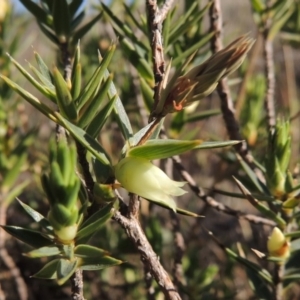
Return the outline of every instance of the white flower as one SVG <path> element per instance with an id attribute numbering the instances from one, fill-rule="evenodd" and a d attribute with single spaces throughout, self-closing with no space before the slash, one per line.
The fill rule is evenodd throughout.
<path id="1" fill-rule="evenodd" d="M 186 182 L 179 182 L 171 180 L 164 172 L 149 161 L 145 159 L 136 157 L 126 157 L 119 162 L 115 167 L 115 174 L 116 178 L 127 191 L 134 193 L 144 198 L 155 202 L 164 204 L 176 211 L 176 204 L 172 197 L 173 196 L 181 196 L 187 192 L 181 188 Z"/>

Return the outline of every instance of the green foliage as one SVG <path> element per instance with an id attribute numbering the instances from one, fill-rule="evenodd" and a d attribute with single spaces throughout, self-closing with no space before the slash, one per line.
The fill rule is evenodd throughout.
<path id="1" fill-rule="evenodd" d="M 146 264 L 149 255 L 131 223 L 135 219 L 140 235 L 144 232 L 157 256 L 157 262 L 171 273 L 180 295 L 189 299 L 240 298 L 235 282 L 240 281 L 243 297 L 265 299 L 292 299 L 293 288 L 300 278 L 299 183 L 297 165 L 299 157 L 296 119 L 290 120 L 286 112 L 297 104 L 288 99 L 291 90 L 285 91 L 285 82 L 295 81 L 275 53 L 276 75 L 279 79 L 275 95 L 279 99 L 275 125 L 267 127 L 265 98 L 272 88 L 268 76 L 252 66 L 255 61 L 266 63 L 267 56 L 250 58 L 241 73 L 235 72 L 236 79 L 228 82 L 234 100 L 244 92 L 245 103 L 241 109 L 240 125 L 230 116 L 235 112 L 224 108 L 224 91 L 218 82 L 241 65 L 254 40 L 246 35 L 236 39 L 224 28 L 226 47 L 211 56 L 207 46 L 219 39 L 214 29 L 207 30 L 206 21 L 209 15 L 212 29 L 214 1 L 186 1 L 171 7 L 162 25 L 162 47 L 156 49 L 163 57 L 161 68 L 166 74 L 162 82 L 154 70 L 157 53 L 153 53 L 152 27 L 148 23 L 147 8 L 140 6 L 138 0 L 125 4 L 116 1 L 91 8 L 98 13 L 84 22 L 87 8 L 84 0 L 43 0 L 38 3 L 32 0 L 20 0 L 26 9 L 34 16 L 41 31 L 55 45 L 60 63 L 48 62 L 49 49 L 36 51 L 30 56 L 36 59 L 25 68 L 17 51 L 26 47 L 17 46 L 21 34 L 10 34 L 11 19 L 10 10 L 0 21 L 0 65 L 1 69 L 0 94 L 0 210 L 13 207 L 15 198 L 21 194 L 19 204 L 8 215 L 8 226 L 1 218 L 1 228 L 25 244 L 25 257 L 39 261 L 40 271 L 26 270 L 33 278 L 54 280 L 60 285 L 64 284 L 80 270 L 96 271 L 96 275 L 84 277 L 86 298 L 92 298 L 92 285 L 100 282 L 99 298 L 107 293 L 113 298 L 147 299 L 143 281 L 156 299 L 162 298 L 161 283 L 155 276 L 155 266 Z M 299 40 L 299 1 L 278 1 L 250 0 L 258 34 L 272 45 L 278 36 L 297 47 Z M 32 128 L 36 111 L 56 125 L 56 142 Z M 149 201 L 137 200 L 115 191 L 121 185 L 129 193 L 135 193 Z M 118 169 L 129 160 L 135 160 L 134 165 L 121 176 Z M 221 94 L 221 105 L 214 101 L 214 93 L 207 99 L 216 87 Z M 244 137 L 227 140 L 239 126 Z M 22 109 L 16 95 L 34 107 Z M 253 152 L 249 153 L 240 139 L 245 139 Z M 170 180 L 171 175 L 183 177 L 181 182 Z M 158 160 L 165 173 L 149 160 Z M 146 179 L 146 173 L 152 175 L 155 186 Z M 175 202 L 174 196 L 182 196 L 185 190 L 190 192 Z M 91 31 L 95 24 L 100 25 L 96 34 Z M 164 160 L 173 157 L 172 167 Z M 143 265 L 136 264 L 140 254 Z M 111 42 L 114 33 L 119 42 Z M 220 115 L 225 119 L 226 127 L 221 123 Z M 22 220 L 10 219 L 16 214 Z M 44 141 L 40 150 L 37 141 Z M 13 65 L 19 73 L 12 73 Z M 19 214 L 20 206 L 26 214 Z M 44 157 L 49 149 L 49 160 Z M 44 120 L 43 127 L 50 127 Z M 23 121 L 25 115 L 30 124 Z M 32 219 L 29 223 L 24 215 Z"/>

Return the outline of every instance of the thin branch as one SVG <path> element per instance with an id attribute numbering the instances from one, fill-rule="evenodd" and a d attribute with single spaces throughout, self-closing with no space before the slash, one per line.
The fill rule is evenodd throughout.
<path id="1" fill-rule="evenodd" d="M 145 235 L 140 225 L 138 220 L 129 213 L 129 217 L 127 218 L 118 211 L 116 211 L 113 217 L 114 220 L 119 223 L 126 232 L 128 236 L 134 244 L 141 256 L 141 260 L 146 268 L 147 268 L 161 289 L 165 296 L 165 299 L 170 300 L 177 300 L 181 299 L 172 282 L 168 274 L 165 270 L 161 264 L 157 255 L 154 251 L 151 245 Z"/>
<path id="2" fill-rule="evenodd" d="M 166 0 L 160 10 L 160 12 L 156 20 L 157 22 L 162 23 L 166 17 L 171 8 L 173 4 L 174 0 Z"/>
<path id="3" fill-rule="evenodd" d="M 162 87 L 164 77 L 165 73 L 165 65 L 163 48 L 162 39 L 162 23 L 163 19 L 161 17 L 157 4 L 157 0 L 146 0 L 146 6 L 148 18 L 148 22 L 150 35 L 150 44 L 152 49 L 153 65 L 153 70 L 155 82 L 154 91 L 154 106 L 153 111 L 159 103 L 160 98 L 160 94 Z"/>
<path id="4" fill-rule="evenodd" d="M 155 290 L 152 284 L 153 280 L 152 276 L 148 269 L 147 269 L 145 265 L 144 266 L 144 276 L 146 288 L 147 298 L 147 300 L 154 300 L 156 299 L 155 294 Z"/>
<path id="5" fill-rule="evenodd" d="M 267 34 L 268 36 L 268 31 L 267 29 L 264 33 L 264 43 L 263 47 L 264 47 L 265 70 L 265 74 L 267 81 L 267 89 L 265 97 L 265 106 L 267 117 L 267 121 L 269 129 L 269 133 L 273 131 L 276 124 L 275 100 L 274 98 L 275 88 L 275 77 L 274 62 L 273 43 L 272 41 L 268 39 Z"/>
<path id="6" fill-rule="evenodd" d="M 219 82 L 217 87 L 217 91 L 219 95 L 221 102 L 221 108 L 223 117 L 230 139 L 235 140 L 241 140 L 242 142 L 234 146 L 236 150 L 241 156 L 246 163 L 253 169 L 259 179 L 263 182 L 265 182 L 265 179 L 261 171 L 255 166 L 253 158 L 249 150 L 246 142 L 243 138 L 240 132 L 239 125 L 235 117 L 235 111 L 228 84 L 226 77 Z M 210 19 L 211 25 L 211 31 L 215 32 L 215 34 L 211 41 L 211 48 L 213 53 L 220 51 L 223 47 L 221 36 L 222 32 L 222 14 L 221 9 L 220 0 L 215 0 L 209 10 Z"/>
<path id="7" fill-rule="evenodd" d="M 71 299 L 74 300 L 85 300 L 84 296 L 83 295 L 83 281 L 82 270 L 78 269 L 77 269 L 70 279 L 71 281 L 72 289 L 71 287 L 72 292 Z"/>

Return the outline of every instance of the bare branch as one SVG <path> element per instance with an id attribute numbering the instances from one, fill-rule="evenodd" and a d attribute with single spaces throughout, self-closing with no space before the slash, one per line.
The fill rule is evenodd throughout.
<path id="1" fill-rule="evenodd" d="M 153 65 L 153 69 L 155 81 L 154 94 L 154 110 L 157 105 L 159 101 L 160 97 L 160 93 L 162 86 L 163 80 L 165 73 L 165 65 L 163 49 L 162 38 L 162 22 L 163 20 L 159 17 L 160 15 L 156 0 L 146 0 L 146 5 L 150 35 L 150 44 L 152 49 Z"/>
<path id="2" fill-rule="evenodd" d="M 71 281 L 72 289 L 71 287 L 72 292 L 71 299 L 74 300 L 85 300 L 83 294 L 83 281 L 82 270 L 78 269 L 77 269 L 70 279 Z"/>
<path id="3" fill-rule="evenodd" d="M 165 299 L 172 300 L 177 300 L 181 299 L 172 282 L 168 274 L 160 263 L 159 258 L 153 249 L 145 235 L 137 219 L 133 217 L 126 218 L 117 210 L 114 215 L 113 219 L 118 222 L 121 226 L 126 232 L 128 236 L 134 244 L 141 256 L 141 260 L 145 266 L 149 271 L 161 289 L 165 296 Z"/>
<path id="4" fill-rule="evenodd" d="M 162 23 L 166 17 L 173 4 L 174 0 L 166 0 L 160 10 L 159 16 L 158 16 L 156 21 L 159 23 Z"/>
<path id="5" fill-rule="evenodd" d="M 246 142 L 243 138 L 240 132 L 238 122 L 235 117 L 235 111 L 226 77 L 219 82 L 217 87 L 217 91 L 219 95 L 221 102 L 221 108 L 223 117 L 230 139 L 235 140 L 241 140 L 242 142 L 234 146 L 236 150 L 241 156 L 246 163 L 253 169 L 259 179 L 263 182 L 265 182 L 265 179 L 261 171 L 255 166 L 253 158 L 249 150 Z M 221 36 L 222 32 L 222 14 L 221 9 L 220 0 L 215 0 L 209 10 L 211 26 L 211 31 L 214 31 L 215 33 L 211 43 L 212 52 L 215 53 L 221 50 L 223 47 Z"/>

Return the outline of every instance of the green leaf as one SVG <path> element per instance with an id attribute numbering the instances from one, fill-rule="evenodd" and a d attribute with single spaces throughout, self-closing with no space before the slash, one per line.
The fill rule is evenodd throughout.
<path id="1" fill-rule="evenodd" d="M 49 246 L 53 244 L 53 243 L 54 242 L 47 238 L 38 231 L 36 231 L 15 226 L 4 226 L 0 225 L 6 232 L 23 242 L 35 248 L 40 248 L 45 246 Z"/>
<path id="2" fill-rule="evenodd" d="M 78 259 L 75 259 L 72 261 L 65 259 L 59 259 L 59 261 L 57 265 L 57 281 L 59 285 L 61 285 L 63 284 L 73 275 L 77 268 L 79 263 Z"/>
<path id="3" fill-rule="evenodd" d="M 99 91 L 87 104 L 87 106 L 83 108 L 84 112 L 82 113 L 80 118 L 78 122 L 78 126 L 82 128 L 84 128 L 92 122 L 97 114 L 99 110 L 99 108 L 104 100 L 109 88 L 112 81 L 112 75 L 110 75 L 106 80 L 102 86 L 100 87 Z"/>
<path id="4" fill-rule="evenodd" d="M 125 38 L 120 40 L 120 42 L 124 51 L 132 65 L 136 68 L 141 77 L 148 82 L 152 83 L 153 81 L 153 72 L 148 62 L 142 57 L 141 56 L 131 43 Z"/>
<path id="5" fill-rule="evenodd" d="M 54 43 L 57 45 L 59 45 L 59 43 L 60 43 L 58 39 L 55 35 L 55 34 L 51 33 L 53 32 L 51 31 L 43 24 L 39 22 L 37 23 L 42 32 Z"/>
<path id="6" fill-rule="evenodd" d="M 210 32 L 201 38 L 200 41 L 195 44 L 187 49 L 187 50 L 181 53 L 180 55 L 176 56 L 172 62 L 174 66 L 176 66 L 182 63 L 185 59 L 191 55 L 196 51 L 197 51 L 211 40 L 211 39 L 215 34 L 215 32 Z"/>
<path id="7" fill-rule="evenodd" d="M 53 19 L 53 27 L 57 37 L 60 42 L 61 43 L 65 43 L 68 41 L 70 34 L 71 28 L 70 30 L 71 20 L 67 0 L 54 0 L 52 11 Z"/>
<path id="8" fill-rule="evenodd" d="M 39 223 L 46 229 L 50 231 L 52 228 L 50 224 L 46 218 L 38 212 L 20 200 L 18 198 L 17 200 L 22 207 L 26 212 L 35 222 Z"/>
<path id="9" fill-rule="evenodd" d="M 270 286 L 268 285 L 267 285 L 264 279 L 262 279 L 258 272 L 250 268 L 246 268 L 247 276 L 248 274 L 248 279 L 250 282 L 250 286 L 252 289 L 255 295 L 260 299 L 272 299 L 273 297 L 273 295 L 268 287 Z"/>
<path id="10" fill-rule="evenodd" d="M 226 251 L 227 255 L 243 265 L 244 266 L 249 270 L 251 270 L 260 278 L 266 283 L 273 284 L 272 276 L 271 275 L 267 270 L 256 264 L 238 255 L 234 252 L 228 248 L 225 248 L 225 253 Z"/>
<path id="11" fill-rule="evenodd" d="M 115 30 L 117 30 L 118 31 L 120 36 L 122 36 L 127 37 L 141 48 L 147 51 L 149 51 L 149 49 L 146 45 L 141 42 L 140 41 L 136 35 L 129 26 L 127 22 L 126 24 L 123 20 L 122 22 L 117 16 L 116 17 L 113 13 L 109 8 L 109 7 L 102 3 L 102 7 L 103 9 L 109 16 L 117 26 L 114 26 Z"/>
<path id="12" fill-rule="evenodd" d="M 259 180 L 254 172 L 249 166 L 243 159 L 238 159 L 238 160 L 248 177 L 257 189 L 259 192 L 268 194 L 270 195 L 269 191 L 268 190 L 264 184 Z"/>
<path id="13" fill-rule="evenodd" d="M 76 245 L 74 252 L 75 256 L 83 258 L 96 257 L 102 257 L 108 254 L 108 252 L 104 250 L 93 246 L 87 245 L 78 245 L 77 247 Z"/>
<path id="14" fill-rule="evenodd" d="M 33 278 L 46 279 L 57 279 L 57 269 L 59 261 L 59 259 L 54 259 L 45 265 L 42 269 L 32 276 Z"/>
<path id="15" fill-rule="evenodd" d="M 80 128 L 76 126 L 58 114 L 55 114 L 67 130 L 71 133 L 74 138 L 84 146 L 98 159 L 104 164 L 106 165 L 110 165 L 110 160 L 104 149 L 100 146 L 100 144 L 83 130 Z"/>
<path id="16" fill-rule="evenodd" d="M 49 99 L 53 102 L 56 103 L 56 95 L 54 90 L 47 88 L 41 84 L 33 77 L 15 60 L 8 54 L 7 54 L 10 59 L 12 62 L 26 79 L 38 90 Z"/>
<path id="17" fill-rule="evenodd" d="M 114 99 L 115 97 L 117 98 L 115 103 L 114 110 L 115 115 L 118 123 L 122 132 L 123 136 L 127 142 L 129 138 L 133 136 L 133 131 L 128 116 L 120 99 L 117 93 L 117 91 L 113 82 L 112 81 L 108 92 L 108 93 L 110 100 Z M 104 76 L 105 79 L 107 79 L 109 75 L 108 69 L 107 71 L 106 69 Z"/>
<path id="18" fill-rule="evenodd" d="M 99 270 L 110 267 L 122 264 L 124 262 L 122 261 L 109 256 L 105 256 L 103 257 L 98 257 L 82 258 L 79 265 L 82 270 Z"/>
<path id="19" fill-rule="evenodd" d="M 53 71 L 53 75 L 54 83 L 56 91 L 57 99 L 57 103 L 59 107 L 61 114 L 66 117 L 72 121 L 76 121 L 78 116 L 76 108 L 70 92 L 66 82 L 61 74 L 57 68 L 55 67 Z"/>
<path id="20" fill-rule="evenodd" d="M 184 14 L 184 18 L 181 23 L 181 25 L 182 26 L 178 26 L 181 22 L 175 22 L 177 23 L 174 29 L 170 31 L 169 38 L 169 45 L 171 45 L 175 43 L 179 38 L 183 36 L 183 34 L 189 30 L 192 26 L 198 24 L 196 23 L 200 23 L 200 21 L 204 16 L 207 11 L 212 4 L 213 2 L 211 1 L 206 4 L 202 10 L 196 13 L 190 15 L 192 16 L 188 18 L 188 14 Z"/>
<path id="21" fill-rule="evenodd" d="M 47 106 L 42 103 L 35 97 L 31 94 L 29 93 L 18 85 L 16 84 L 8 78 L 2 75 L 0 75 L 0 79 L 1 77 L 6 83 L 9 87 L 16 91 L 19 95 L 36 108 L 47 117 L 51 120 L 57 123 L 58 121 L 56 117 L 54 115 L 52 110 Z"/>
<path id="22" fill-rule="evenodd" d="M 42 23 L 46 24 L 50 23 L 48 21 L 48 16 L 46 12 L 39 6 L 33 1 L 31 0 L 20 0 L 20 1 L 27 9 L 29 11 L 35 16 L 38 21 Z"/>
<path id="23" fill-rule="evenodd" d="M 117 98 L 116 96 L 106 104 L 99 112 L 94 118 L 93 120 L 89 125 L 86 130 L 87 133 L 93 137 L 96 138 L 99 134 L 106 121 L 111 114 L 116 102 Z"/>
<path id="24" fill-rule="evenodd" d="M 112 217 L 113 213 L 113 203 L 106 205 L 103 209 L 102 209 L 94 214 L 81 225 L 78 232 L 76 236 L 76 239 L 77 243 L 81 243 L 83 238 L 90 236 L 96 232 L 98 230 Z"/>
<path id="25" fill-rule="evenodd" d="M 74 58 L 74 60 L 72 70 L 72 74 L 71 83 L 72 81 L 71 94 L 73 99 L 77 99 L 78 96 L 79 98 L 81 88 L 82 72 L 81 64 L 80 63 L 80 43 L 78 42 L 75 53 Z"/>
<path id="26" fill-rule="evenodd" d="M 132 12 L 132 8 L 130 7 L 125 3 L 123 3 L 124 8 L 126 12 L 127 16 L 129 16 L 133 23 L 135 24 L 136 28 L 137 28 L 143 32 L 146 36 L 148 35 L 148 31 L 146 25 L 145 27 L 143 23 L 140 23 L 138 22 L 136 17 L 134 16 Z"/>
<path id="27" fill-rule="evenodd" d="M 94 25 L 95 24 L 101 19 L 102 15 L 102 13 L 100 13 L 93 18 L 93 19 L 83 26 L 76 31 L 72 36 L 72 43 L 77 43 L 86 33 L 90 31 L 90 30 Z"/>
<path id="28" fill-rule="evenodd" d="M 49 89 L 54 90 L 54 86 L 52 82 L 52 77 L 50 72 L 47 66 L 41 57 L 37 52 L 34 52 L 35 58 L 40 70 L 42 76 L 38 78 L 42 81 L 44 85 L 46 85 Z"/>
<path id="29" fill-rule="evenodd" d="M 72 18 L 74 17 L 81 6 L 83 4 L 84 0 L 73 0 L 69 5 L 69 11 Z"/>
<path id="30" fill-rule="evenodd" d="M 82 91 L 80 95 L 76 101 L 78 108 L 81 109 L 97 92 L 104 77 L 105 81 L 109 76 L 107 75 L 106 77 L 107 71 L 106 67 L 107 68 L 113 56 L 116 47 L 117 46 L 113 45 L 106 51 L 106 53 L 103 59 L 102 58 L 99 53 L 101 61 L 83 90 Z"/>
<path id="31" fill-rule="evenodd" d="M 217 141 L 207 142 L 203 142 L 199 145 L 194 148 L 195 149 L 208 149 L 221 148 L 226 147 L 233 146 L 237 144 L 241 143 L 241 141 L 237 141 L 233 140 L 231 141 Z"/>
<path id="32" fill-rule="evenodd" d="M 201 142 L 200 140 L 189 141 L 177 140 L 173 140 L 149 140 L 143 145 L 132 148 L 128 151 L 128 156 L 141 157 L 150 160 L 167 158 L 176 155 L 183 153 L 192 149 L 196 148 Z"/>
<path id="33" fill-rule="evenodd" d="M 62 252 L 61 251 L 57 246 L 52 246 L 48 247 L 42 247 L 38 249 L 33 250 L 27 253 L 26 252 L 26 256 L 33 258 L 47 257 L 50 256 L 58 255 Z"/>

